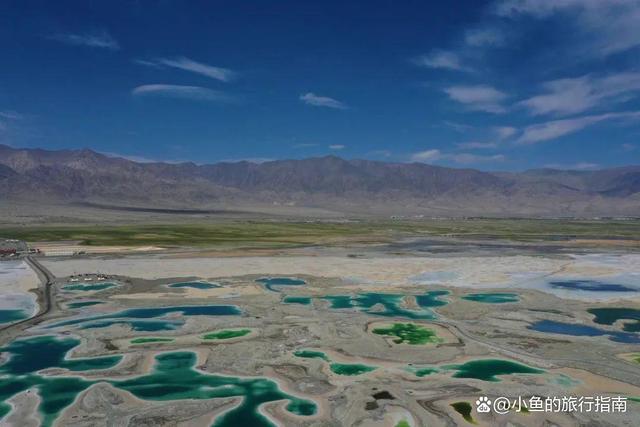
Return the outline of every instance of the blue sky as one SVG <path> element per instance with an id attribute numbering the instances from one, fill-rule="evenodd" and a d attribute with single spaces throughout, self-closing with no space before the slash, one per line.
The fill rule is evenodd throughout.
<path id="1" fill-rule="evenodd" d="M 87 148 L 140 160 L 214 162 L 222 160 L 299 158 L 335 154 L 343 157 L 405 162 L 416 161 L 448 166 L 496 170 L 518 170 L 541 167 L 586 169 L 640 163 L 640 0 L 516 0 L 440 2 L 410 1 L 279 1 L 20 1 L 0 2 L 0 142 L 16 147 Z"/>

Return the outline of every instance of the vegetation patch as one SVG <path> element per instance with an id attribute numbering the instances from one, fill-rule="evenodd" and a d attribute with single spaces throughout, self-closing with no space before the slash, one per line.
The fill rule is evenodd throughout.
<path id="1" fill-rule="evenodd" d="M 421 345 L 435 343 L 441 343 L 443 340 L 437 336 L 433 330 L 411 323 L 394 323 L 390 328 L 377 328 L 372 331 L 375 334 L 395 337 L 392 341 L 397 344 L 406 343 L 412 345 Z"/>

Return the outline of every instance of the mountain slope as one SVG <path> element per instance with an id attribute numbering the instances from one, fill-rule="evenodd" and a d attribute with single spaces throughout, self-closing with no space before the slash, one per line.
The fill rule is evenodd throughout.
<path id="1" fill-rule="evenodd" d="M 17 149 L 0 145 L 0 201 L 21 200 L 70 204 L 79 202 L 102 203 L 124 206 L 146 206 L 192 208 L 234 208 L 244 206 L 288 205 L 329 208 L 343 212 L 388 215 L 406 215 L 479 216 L 560 216 L 639 215 L 640 167 L 636 166 L 588 172 L 549 170 L 534 170 L 521 173 L 492 173 L 469 169 L 456 169 L 416 163 L 393 163 L 362 160 L 347 160 L 332 156 L 295 160 L 279 160 L 259 164 L 247 162 L 221 163 L 211 165 L 152 163 L 137 163 L 126 159 L 110 157 L 88 150 L 51 151 L 36 149 Z"/>

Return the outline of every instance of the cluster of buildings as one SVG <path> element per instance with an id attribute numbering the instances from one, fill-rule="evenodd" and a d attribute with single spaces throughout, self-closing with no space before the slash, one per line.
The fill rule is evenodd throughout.
<path id="1" fill-rule="evenodd" d="M 20 240 L 12 239 L 6 239 L 0 238 L 0 259 L 10 258 L 14 258 L 26 255 L 37 252 L 37 250 L 31 249 L 28 246 L 26 242 Z"/>

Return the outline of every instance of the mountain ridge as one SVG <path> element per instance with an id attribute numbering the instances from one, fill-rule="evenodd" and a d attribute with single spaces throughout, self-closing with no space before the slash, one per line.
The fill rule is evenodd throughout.
<path id="1" fill-rule="evenodd" d="M 358 159 L 348 160 L 333 155 L 301 159 L 276 160 L 260 163 L 244 161 L 207 164 L 150 162 L 143 163 L 99 153 L 89 149 L 67 150 L 20 149 L 0 144 L 0 201 L 23 200 L 45 203 L 52 202 L 69 204 L 83 202 L 130 206 L 148 206 L 182 208 L 234 208 L 245 205 L 282 205 L 329 208 L 347 213 L 467 216 L 476 215 L 501 216 L 591 216 L 640 215 L 640 165 L 588 171 L 576 171 L 553 169 L 534 169 L 521 172 L 489 172 L 468 168 L 451 168 L 420 163 L 397 163 Z"/>

